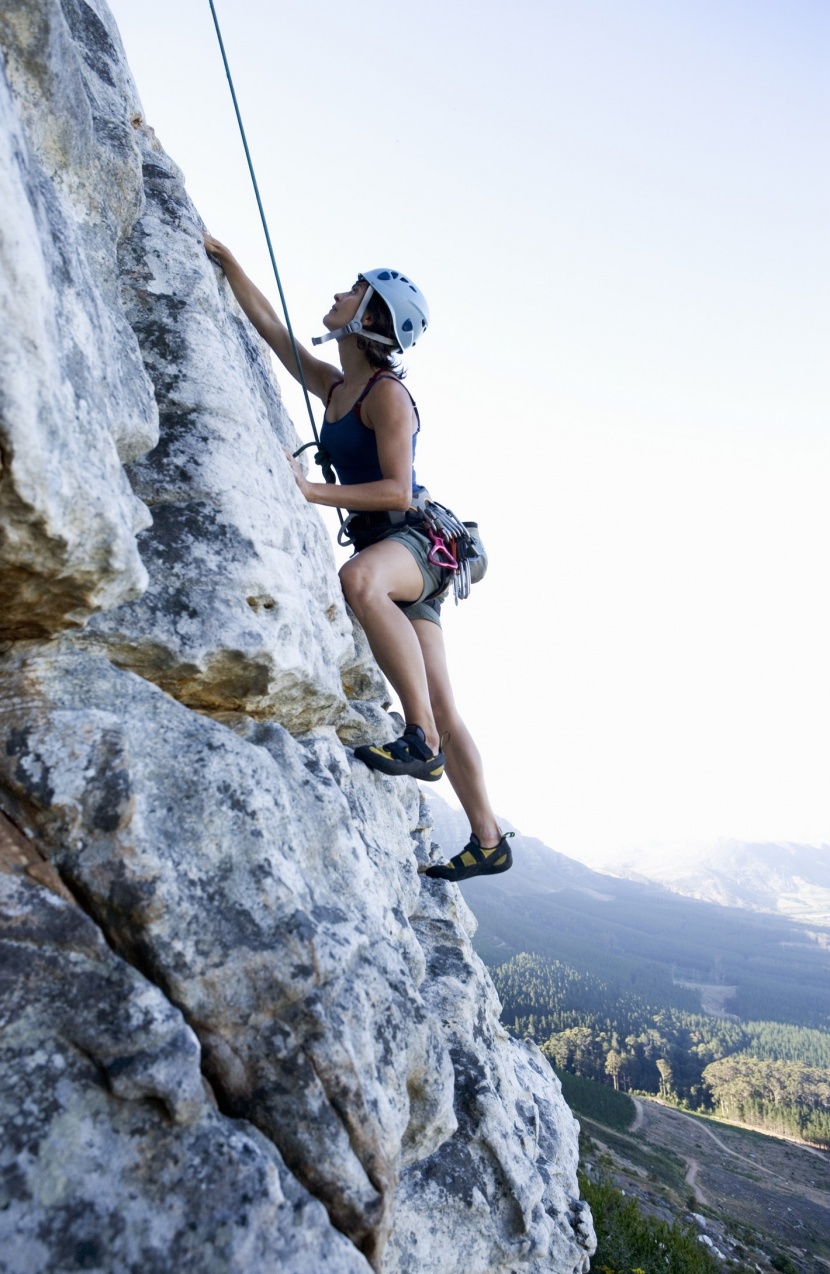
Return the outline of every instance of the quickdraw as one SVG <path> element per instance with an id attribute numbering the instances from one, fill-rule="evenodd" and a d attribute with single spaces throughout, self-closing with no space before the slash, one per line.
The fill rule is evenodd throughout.
<path id="1" fill-rule="evenodd" d="M 426 532 L 432 545 L 428 558 L 429 562 L 451 572 L 455 604 L 469 596 L 472 584 L 482 578 L 487 568 L 487 555 L 478 533 L 478 525 L 473 522 L 462 522 L 452 511 L 431 498 L 425 491 L 421 491 L 415 505 L 423 520 Z"/>

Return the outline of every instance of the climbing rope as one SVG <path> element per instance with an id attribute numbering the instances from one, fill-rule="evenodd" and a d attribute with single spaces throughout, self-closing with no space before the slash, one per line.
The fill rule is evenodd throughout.
<path id="1" fill-rule="evenodd" d="M 264 232 L 272 267 L 282 306 L 285 322 L 296 364 L 298 376 L 302 389 L 314 439 L 313 443 L 306 444 L 293 453 L 296 457 L 309 447 L 316 445 L 318 450 L 315 459 L 321 468 L 326 482 L 332 483 L 336 481 L 329 456 L 321 444 L 310 401 L 299 352 L 290 318 L 257 181 L 231 73 L 213 0 L 209 0 L 211 12 L 243 146 Z M 337 509 L 341 524 L 344 520 L 342 511 Z"/>

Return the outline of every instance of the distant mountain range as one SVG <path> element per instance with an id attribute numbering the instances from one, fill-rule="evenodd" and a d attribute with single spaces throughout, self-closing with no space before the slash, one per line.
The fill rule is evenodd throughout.
<path id="1" fill-rule="evenodd" d="M 717 855 L 696 859 L 694 876 L 688 863 L 677 857 L 669 866 L 651 857 L 628 874 L 604 874 L 546 846 L 538 839 L 517 834 L 513 842 L 514 866 L 507 874 L 470 879 L 460 887 L 478 922 L 475 945 L 486 964 L 496 968 L 521 953 L 534 953 L 603 982 L 623 999 L 632 993 L 650 1003 L 687 1012 L 706 1008 L 717 991 L 721 1008 L 747 1022 L 776 1022 L 830 1031 L 830 880 L 825 851 L 798 846 L 719 846 Z M 464 845 L 469 831 L 465 816 L 429 792 L 435 839 L 447 859 Z M 648 877 L 659 870 L 674 878 L 663 882 Z"/>
<path id="2" fill-rule="evenodd" d="M 781 916 L 803 923 L 830 927 L 830 847 L 787 843 L 749 843 L 723 839 L 713 845 L 644 851 L 622 861 L 608 861 L 599 872 L 549 848 L 534 837 L 522 836 L 516 866 L 498 882 L 506 894 L 523 894 L 531 888 L 553 891 L 570 888 L 610 898 L 616 894 L 613 879 L 655 884 L 687 898 Z M 465 815 L 429 793 L 437 840 L 450 855 L 464 844 L 469 830 Z M 503 827 L 512 827 L 508 820 L 502 820 Z"/>
<path id="3" fill-rule="evenodd" d="M 830 845 L 814 846 L 790 843 L 752 843 L 724 840 L 713 845 L 689 850 L 651 851 L 625 861 L 604 866 L 608 874 L 633 880 L 658 882 L 678 894 L 731 907 L 739 907 L 786 916 L 803 923 L 830 926 Z"/>

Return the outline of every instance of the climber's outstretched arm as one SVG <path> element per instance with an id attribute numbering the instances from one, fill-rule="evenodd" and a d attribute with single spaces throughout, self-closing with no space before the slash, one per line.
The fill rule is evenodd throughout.
<path id="1" fill-rule="evenodd" d="M 239 304 L 250 321 L 276 354 L 288 372 L 298 380 L 300 379 L 290 338 L 287 329 L 268 300 L 252 281 L 227 247 L 211 236 L 204 234 L 206 251 L 219 262 Z M 308 391 L 326 402 L 332 385 L 342 380 L 342 372 L 327 362 L 317 358 L 297 342 L 297 346 Z"/>

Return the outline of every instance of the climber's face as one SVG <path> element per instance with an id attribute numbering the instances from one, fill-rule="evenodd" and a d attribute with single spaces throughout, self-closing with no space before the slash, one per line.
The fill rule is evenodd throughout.
<path id="1" fill-rule="evenodd" d="M 322 320 L 324 326 L 329 330 L 334 330 L 349 323 L 355 316 L 368 286 L 367 282 L 361 279 L 356 281 L 350 290 L 343 292 L 339 292 L 334 295 L 334 303 L 329 311 Z"/>

